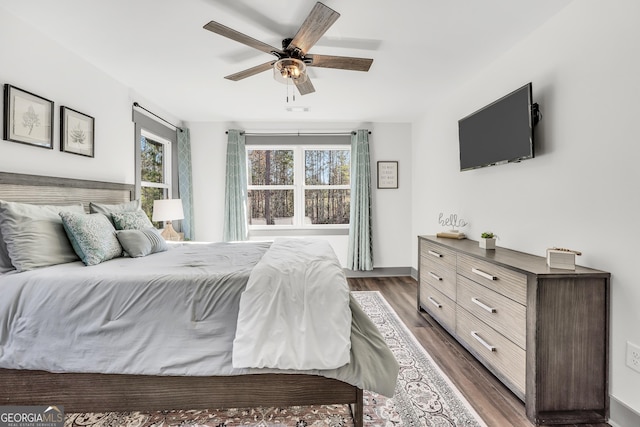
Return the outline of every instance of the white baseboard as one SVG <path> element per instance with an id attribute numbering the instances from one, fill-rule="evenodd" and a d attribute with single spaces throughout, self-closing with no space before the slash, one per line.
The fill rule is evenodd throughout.
<path id="1" fill-rule="evenodd" d="M 611 396 L 610 399 L 610 415 L 609 424 L 613 427 L 619 427 L 640 426 L 640 414 L 633 410 L 623 403 Z"/>

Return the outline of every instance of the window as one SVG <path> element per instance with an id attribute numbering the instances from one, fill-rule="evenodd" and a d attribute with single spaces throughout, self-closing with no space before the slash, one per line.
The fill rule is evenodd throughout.
<path id="1" fill-rule="evenodd" d="M 134 108 L 133 113 L 133 120 L 135 124 L 134 144 L 135 148 L 136 186 L 135 198 L 141 200 L 142 208 L 150 219 L 152 218 L 154 200 L 179 197 L 177 170 L 177 137 L 175 128 L 170 128 Z M 155 227 L 162 228 L 162 223 L 153 223 Z"/>
<path id="2" fill-rule="evenodd" d="M 343 227 L 349 224 L 350 198 L 350 146 L 255 146 L 247 145 L 248 197 L 249 224 L 251 228 L 268 228 L 272 226 L 285 226 L 298 228 L 313 227 Z"/>
<path id="3" fill-rule="evenodd" d="M 171 142 L 163 138 L 157 136 L 147 131 L 143 130 L 141 133 L 140 143 L 141 185 L 141 206 L 150 219 L 152 218 L 153 204 L 154 200 L 171 198 Z"/>

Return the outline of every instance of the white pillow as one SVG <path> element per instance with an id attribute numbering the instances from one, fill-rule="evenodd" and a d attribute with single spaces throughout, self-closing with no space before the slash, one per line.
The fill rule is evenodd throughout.
<path id="1" fill-rule="evenodd" d="M 52 265 L 77 261 L 78 259 L 68 239 L 58 212 L 64 211 L 84 213 L 84 209 L 81 203 L 68 206 L 46 205 L 36 205 L 13 202 L 0 201 L 0 229 L 11 263 L 17 271 L 24 271 Z"/>

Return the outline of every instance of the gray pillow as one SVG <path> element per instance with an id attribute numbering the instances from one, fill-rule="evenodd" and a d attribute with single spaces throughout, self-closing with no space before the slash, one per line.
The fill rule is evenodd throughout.
<path id="1" fill-rule="evenodd" d="M 139 230 L 153 227 L 153 225 L 147 216 L 145 212 L 141 210 L 130 212 L 112 212 L 111 214 L 112 222 L 117 230 Z"/>
<path id="2" fill-rule="evenodd" d="M 44 205 L 36 205 L 13 202 L 0 201 L 0 229 L 11 263 L 17 271 L 24 271 L 52 265 L 77 261 L 78 259 L 67 237 L 58 212 L 64 211 L 84 213 L 84 209 L 81 203 L 68 206 Z"/>
<path id="3" fill-rule="evenodd" d="M 76 253 L 86 266 L 95 265 L 107 260 L 117 257 L 122 256 L 122 249 L 115 235 L 115 229 L 104 214 L 92 214 L 65 212 L 60 212 L 60 216 L 66 232 Z"/>
<path id="4" fill-rule="evenodd" d="M 141 200 L 140 199 L 118 204 L 104 204 L 100 203 L 90 202 L 89 207 L 90 213 L 101 213 L 105 215 L 113 224 L 111 213 L 116 212 L 130 212 L 138 210 L 141 210 Z"/>
<path id="5" fill-rule="evenodd" d="M 11 262 L 6 245 L 2 237 L 2 233 L 0 228 L 0 274 L 10 271 L 15 269 Z"/>
<path id="6" fill-rule="evenodd" d="M 128 230 L 122 230 L 116 231 L 116 235 L 125 252 L 131 257 L 143 257 L 154 253 L 168 250 L 168 245 L 157 229 L 153 228 L 148 228 L 143 230 L 136 230 L 132 229 Z"/>

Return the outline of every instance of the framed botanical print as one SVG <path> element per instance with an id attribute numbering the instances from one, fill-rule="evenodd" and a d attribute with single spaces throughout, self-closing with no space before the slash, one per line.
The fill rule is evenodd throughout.
<path id="1" fill-rule="evenodd" d="M 60 149 L 61 151 L 89 157 L 94 157 L 95 145 L 94 137 L 95 121 L 93 117 L 61 105 L 60 114 L 61 126 Z"/>
<path id="2" fill-rule="evenodd" d="M 53 122 L 54 102 L 34 94 L 5 83 L 4 88 L 4 106 L 3 137 L 5 140 L 27 144 L 41 147 L 51 149 L 53 148 Z"/>

